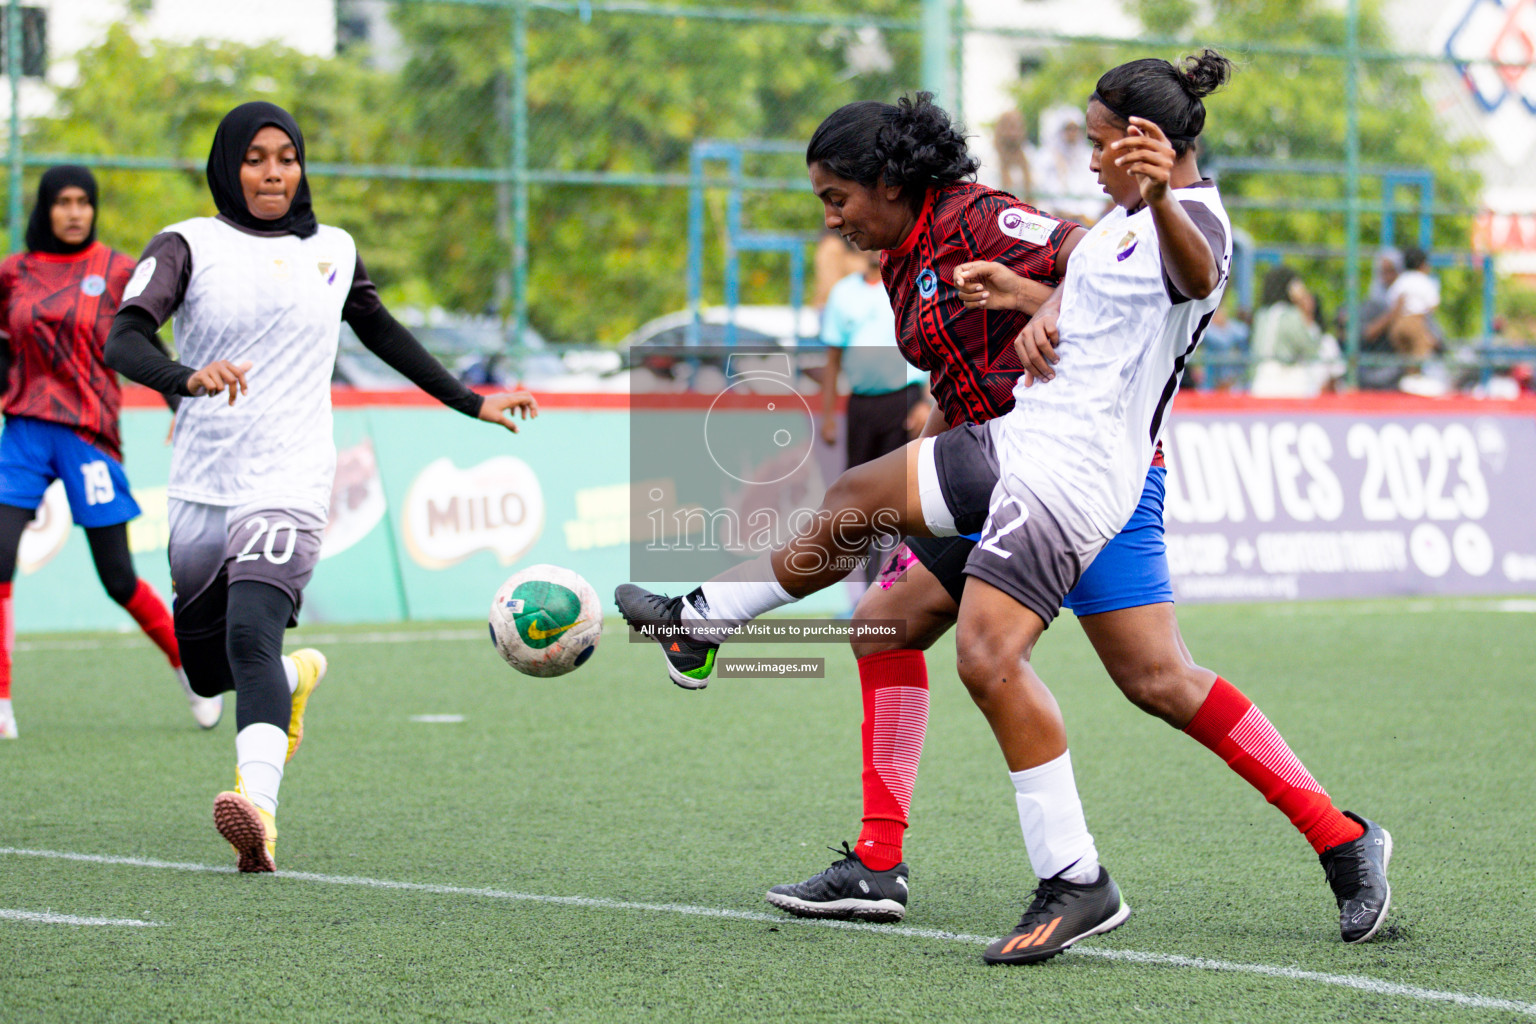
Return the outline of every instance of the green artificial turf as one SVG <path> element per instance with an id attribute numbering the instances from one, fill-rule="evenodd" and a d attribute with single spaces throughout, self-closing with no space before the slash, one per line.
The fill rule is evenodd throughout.
<path id="1" fill-rule="evenodd" d="M 14 673 L 21 740 L 0 747 L 0 910 L 153 921 L 156 927 L 66 925 L 0 918 L 0 1021 L 443 1021 L 688 1019 L 830 1021 L 1465 1021 L 1531 1019 L 1536 1012 L 1532 694 L 1536 620 L 1495 602 L 1382 602 L 1182 608 L 1189 648 L 1256 701 L 1340 805 L 1382 822 L 1395 836 L 1392 922 L 1377 942 L 1345 947 L 1317 858 L 1283 818 L 1203 747 L 1135 710 L 1113 689 L 1069 615 L 1042 640 L 1035 663 L 1062 703 L 1089 824 L 1134 913 L 1125 927 L 1037 968 L 985 968 L 977 941 L 1011 929 L 1032 887 L 1009 784 L 990 732 L 955 679 L 947 641 L 929 655 L 934 707 L 906 845 L 914 900 L 903 926 L 839 929 L 776 916 L 761 898 L 768 885 L 803 879 L 831 862 L 826 846 L 857 835 L 860 693 L 846 648 L 744 646 L 727 654 L 826 655 L 823 680 L 719 680 L 698 694 L 670 686 L 653 647 L 629 644 L 615 622 L 587 667 L 560 680 L 523 679 L 502 666 L 478 624 L 295 632 L 293 646 L 322 641 L 332 669 L 310 706 L 305 744 L 283 783 L 277 877 L 239 877 L 210 820 L 211 798 L 233 780 L 233 713 L 211 734 L 198 733 L 159 654 L 137 635 L 22 636 Z M 1493 1008 L 1291 977 L 1098 955 L 1091 951 L 1167 954 L 1513 1001 Z M 13 851 L 54 851 L 215 867 L 217 871 L 39 857 Z M 375 887 L 365 879 L 496 890 L 493 894 Z M 637 902 L 642 908 L 510 898 L 511 894 Z M 662 908 L 668 903 L 755 915 L 737 919 Z M 413 723 L 414 715 L 464 715 L 461 723 Z"/>

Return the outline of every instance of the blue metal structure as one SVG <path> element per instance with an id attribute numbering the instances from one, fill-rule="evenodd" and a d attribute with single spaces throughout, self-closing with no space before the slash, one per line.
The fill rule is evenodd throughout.
<path id="1" fill-rule="evenodd" d="M 1435 268 L 1470 266 L 1480 270 L 1482 282 L 1482 346 L 1486 351 L 1493 343 L 1497 281 L 1493 256 L 1466 250 L 1433 249 L 1433 218 L 1443 212 L 1434 205 L 1434 173 L 1426 168 L 1374 165 L 1354 167 L 1356 178 L 1377 178 L 1381 182 L 1379 203 L 1373 206 L 1362 200 L 1348 205 L 1329 200 L 1247 200 L 1236 197 L 1225 200 L 1229 210 L 1289 209 L 1328 212 L 1351 204 L 1360 212 L 1378 212 L 1381 217 L 1381 246 L 1397 245 L 1399 215 L 1408 215 L 1410 232 L 1416 221 L 1416 238 L 1404 242 L 1424 249 Z M 1242 308 L 1254 309 L 1255 280 L 1259 267 L 1277 264 L 1288 256 L 1353 261 L 1357 272 L 1361 255 L 1358 247 L 1255 245 L 1240 233 L 1235 236 L 1232 274 Z M 1225 173 L 1261 172 L 1267 175 L 1284 174 L 1349 178 L 1351 168 L 1345 163 L 1306 161 L 1286 163 L 1250 159 L 1212 160 L 1209 170 L 1213 177 Z M 1358 289 L 1346 291 L 1350 329 L 1345 348 L 1352 380 L 1360 360 L 1358 311 L 1360 298 Z M 1401 189 L 1414 189 L 1415 199 L 1410 205 L 1400 205 L 1396 199 Z"/>
<path id="2" fill-rule="evenodd" d="M 692 145 L 690 157 L 688 300 L 692 319 L 688 333 L 688 345 L 699 345 L 703 297 L 705 225 L 705 193 L 708 188 L 726 188 L 727 194 L 724 281 L 724 305 L 734 311 L 740 301 L 740 257 L 742 252 L 782 252 L 790 258 L 789 303 L 797 325 L 805 287 L 805 251 L 816 235 L 792 232 L 746 230 L 742 223 L 742 192 L 763 187 L 782 190 L 785 182 L 748 179 L 743 170 L 745 154 L 800 154 L 805 149 L 802 142 L 750 139 L 733 141 L 699 140 Z M 723 180 L 705 177 L 708 164 L 724 162 L 729 175 Z M 725 344 L 736 344 L 734 316 L 726 325 Z"/>

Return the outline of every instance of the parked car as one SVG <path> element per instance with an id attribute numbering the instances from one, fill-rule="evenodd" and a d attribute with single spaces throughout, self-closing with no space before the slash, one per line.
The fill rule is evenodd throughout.
<path id="1" fill-rule="evenodd" d="M 735 323 L 736 345 L 794 348 L 807 343 L 819 346 L 819 316 L 811 307 L 800 307 L 798 321 L 792 306 L 742 305 L 737 307 L 709 306 L 701 309 L 699 343 L 707 347 L 726 346 L 730 323 Z M 679 347 L 689 344 L 689 328 L 694 318 L 690 310 L 682 310 L 648 321 L 621 341 L 620 348 L 628 352 L 639 347 Z"/>
<path id="2" fill-rule="evenodd" d="M 635 393 L 682 391 L 714 392 L 725 386 L 727 373 L 739 371 L 740 361 L 728 368 L 733 348 L 761 354 L 764 350 L 792 352 L 795 368 L 812 382 L 816 381 L 826 358 L 819 340 L 819 317 L 814 309 L 802 306 L 797 313 L 791 306 L 743 306 L 734 307 L 714 306 L 701 309 L 696 357 L 687 352 L 693 315 L 688 309 L 652 319 L 619 343 L 630 369 L 630 390 Z"/>
<path id="3" fill-rule="evenodd" d="M 524 328 L 522 345 L 508 351 L 504 326 L 494 318 L 444 315 L 425 316 L 405 311 L 400 318 L 428 351 L 470 384 L 496 384 L 562 376 L 567 372 L 563 357 L 532 327 Z M 404 390 L 415 386 L 363 345 L 349 326 L 343 322 L 332 382 L 337 385 L 364 390 Z"/>

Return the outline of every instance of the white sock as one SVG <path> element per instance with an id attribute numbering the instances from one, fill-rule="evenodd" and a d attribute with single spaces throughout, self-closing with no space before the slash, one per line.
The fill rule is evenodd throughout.
<path id="1" fill-rule="evenodd" d="M 1042 765 L 1009 774 L 1015 788 L 1021 827 L 1032 867 L 1039 879 L 1047 879 L 1061 875 L 1072 883 L 1091 884 L 1098 877 L 1099 865 L 1093 838 L 1087 829 L 1084 814 L 1075 784 L 1069 751 Z"/>
<path id="2" fill-rule="evenodd" d="M 768 556 L 764 555 L 736 566 L 712 580 L 702 584 L 703 607 L 696 607 L 693 601 L 684 600 L 682 617 L 684 622 L 708 621 L 718 629 L 722 628 L 728 632 L 765 613 L 795 601 L 776 580 Z M 696 638 L 720 641 L 724 636 L 712 630 L 709 635 Z"/>
<path id="3" fill-rule="evenodd" d="M 296 691 L 298 683 L 298 667 L 296 661 L 290 656 L 283 656 L 281 659 L 288 687 L 291 694 Z"/>
<path id="4" fill-rule="evenodd" d="M 284 770 L 288 744 L 287 732 L 269 723 L 257 723 L 240 730 L 236 737 L 237 763 L 245 794 L 255 805 L 275 815 L 278 805 L 278 793 Z"/>

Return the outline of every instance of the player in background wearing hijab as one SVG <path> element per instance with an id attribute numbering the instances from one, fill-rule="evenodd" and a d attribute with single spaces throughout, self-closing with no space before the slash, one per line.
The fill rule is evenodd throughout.
<path id="1" fill-rule="evenodd" d="M 135 574 L 127 536 L 127 522 L 141 514 L 122 467 L 119 427 L 120 392 L 116 376 L 103 361 L 103 350 L 114 314 L 133 266 L 132 259 L 97 241 L 97 183 L 88 168 L 61 164 L 44 172 L 26 233 L 26 250 L 0 262 L 0 392 L 4 393 L 5 430 L 0 436 L 0 740 L 18 737 L 10 696 L 13 639 L 12 588 L 21 536 L 53 480 L 62 479 L 74 522 L 84 527 L 97 573 L 109 597 L 124 607 L 171 663 L 199 725 L 211 729 L 221 717 L 222 697 L 201 698 L 187 685 L 169 612 L 152 587 Z"/>
<path id="2" fill-rule="evenodd" d="M 1085 570 L 1067 600 L 1112 678 L 1132 702 L 1207 746 L 1289 819 L 1320 857 L 1341 908 L 1341 936 L 1354 943 L 1370 937 L 1385 917 L 1387 888 L 1382 877 L 1377 900 L 1348 869 L 1366 846 L 1364 819 L 1338 809 L 1262 713 L 1228 681 L 1193 662 L 1179 631 L 1164 543 L 1163 506 L 1165 469 L 1160 451 L 1153 460 L 1136 513 Z M 881 586 L 871 590 L 854 615 L 856 620 L 906 619 L 908 643 L 865 641 L 855 645 L 865 692 L 864 823 L 854 852 L 807 882 L 771 889 L 768 902 L 801 916 L 898 920 L 904 915 L 908 889 L 893 884 L 892 874 L 907 875 L 900 847 L 926 722 L 926 667 L 922 652 L 954 623 L 964 583 L 964 565 L 975 543 L 965 538 L 910 538 Z M 1220 57 L 1192 58 L 1182 71 L 1161 60 L 1133 61 L 1104 75 L 1086 116 L 1093 149 L 1089 165 L 1120 210 L 1141 204 L 1141 189 L 1131 172 L 1103 157 L 1105 145 L 1130 136 L 1128 116 L 1140 116 L 1161 126 L 1170 140 L 1164 155 L 1182 159 L 1204 127 L 1204 104 L 1182 82 L 1195 73 L 1217 85 L 1225 76 Z M 955 269 L 956 302 L 972 310 L 1036 312 L 1038 284 L 998 261 L 965 264 Z M 1223 230 L 1203 206 L 1186 201 L 1186 209 L 1211 235 L 1212 248 L 1224 245 Z M 1039 319 L 1041 329 L 1055 320 L 1054 301 Z M 901 135 L 919 145 L 935 141 L 909 130 Z M 968 415 L 950 422 L 979 422 L 992 417 Z"/>
<path id="3" fill-rule="evenodd" d="M 175 593 L 174 623 L 192 688 L 205 696 L 236 691 L 236 788 L 217 795 L 213 807 L 214 826 L 235 849 L 240 872 L 275 871 L 276 810 L 285 765 L 301 744 L 306 704 L 327 669 L 323 654 L 309 649 L 282 656 L 283 631 L 296 623 L 302 592 L 318 560 L 336 466 L 329 388 L 342 319 L 367 347 L 433 397 L 464 414 L 517 431 L 509 413 L 536 415 L 536 404 L 527 393 L 480 397 L 456 380 L 385 310 L 347 232 L 318 223 L 312 210 L 302 134 L 290 114 L 273 104 L 253 101 L 233 109 L 219 125 L 210 150 L 206 175 L 219 215 L 172 224 L 150 241 L 129 282 L 107 345 L 107 362 L 129 378 L 168 394 L 185 395 L 175 426 L 170 484 L 170 564 Z M 169 359 L 152 343 L 156 330 L 173 315 L 181 362 Z"/>

